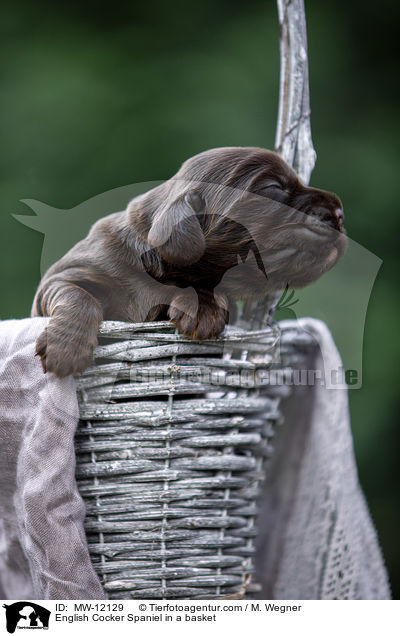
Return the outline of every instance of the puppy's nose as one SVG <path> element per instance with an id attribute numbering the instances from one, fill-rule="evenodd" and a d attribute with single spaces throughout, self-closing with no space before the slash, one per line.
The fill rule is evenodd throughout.
<path id="1" fill-rule="evenodd" d="M 335 218 L 337 227 L 340 231 L 343 227 L 344 223 L 344 213 L 342 208 L 338 208 L 334 210 L 333 214 Z"/>
<path id="2" fill-rule="evenodd" d="M 344 215 L 342 208 L 339 207 L 333 210 L 327 207 L 325 208 L 320 207 L 313 210 L 313 214 L 317 216 L 322 222 L 326 223 L 336 230 L 341 231 L 343 227 Z"/>

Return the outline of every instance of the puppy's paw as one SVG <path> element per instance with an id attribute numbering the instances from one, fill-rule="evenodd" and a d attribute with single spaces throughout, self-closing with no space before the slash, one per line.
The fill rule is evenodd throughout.
<path id="1" fill-rule="evenodd" d="M 93 350 L 97 343 L 93 338 L 84 337 L 84 334 L 72 334 L 69 329 L 67 333 L 63 333 L 59 328 L 52 328 L 51 323 L 37 339 L 35 355 L 40 357 L 41 362 L 44 373 L 51 372 L 61 378 L 73 374 L 78 374 L 84 371 L 93 361 Z"/>
<path id="2" fill-rule="evenodd" d="M 185 295 L 178 294 L 173 300 L 168 312 L 170 319 L 183 334 L 193 339 L 202 341 L 218 337 L 223 331 L 229 316 L 227 300 L 225 296 L 211 292 L 199 292 L 197 307 L 193 305 L 193 299 Z"/>

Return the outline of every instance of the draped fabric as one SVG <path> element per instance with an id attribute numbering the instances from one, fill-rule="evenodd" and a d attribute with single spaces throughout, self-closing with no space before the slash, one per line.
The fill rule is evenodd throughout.
<path id="1" fill-rule="evenodd" d="M 83 525 L 85 508 L 76 486 L 74 438 L 78 417 L 75 383 L 72 377 L 61 380 L 42 372 L 40 361 L 34 357 L 35 340 L 45 326 L 47 318 L 0 322 L 0 599 L 101 599 L 106 596 L 90 561 Z M 358 480 L 350 429 L 346 389 L 342 386 L 330 389 L 316 385 L 297 387 L 284 405 L 285 421 L 278 436 L 275 456 L 269 470 L 261 505 L 256 567 L 264 599 L 382 599 L 390 596 L 386 573 L 376 535 Z M 324 324 L 308 318 L 296 324 L 314 334 L 320 345 L 320 351 L 309 363 L 311 368 L 339 368 L 340 359 L 329 332 Z"/>

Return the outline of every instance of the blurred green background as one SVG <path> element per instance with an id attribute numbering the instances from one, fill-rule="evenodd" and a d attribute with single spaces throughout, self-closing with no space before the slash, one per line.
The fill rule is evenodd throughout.
<path id="1" fill-rule="evenodd" d="M 277 108 L 279 63 L 277 15 L 274 0 L 204 0 L 200 2 L 149 0 L 139 5 L 132 1 L 115 0 L 111 3 L 53 0 L 3 2 L 0 31 L 1 107 L 0 125 L 2 142 L 0 199 L 1 275 L 0 318 L 27 317 L 39 277 L 43 235 L 19 224 L 10 214 L 30 212 L 19 200 L 30 197 L 60 208 L 70 208 L 99 193 L 125 184 L 169 178 L 187 157 L 210 147 L 226 145 L 258 145 L 273 148 Z M 396 270 L 399 226 L 398 179 L 400 164 L 398 150 L 398 31 L 400 6 L 395 0 L 382 2 L 308 0 L 306 4 L 308 25 L 313 139 L 319 157 L 311 184 L 337 192 L 344 202 L 347 229 L 350 237 L 384 260 L 369 304 L 364 341 L 364 373 L 362 389 L 350 392 L 353 431 L 360 476 L 380 537 L 391 578 L 394 598 L 400 598 L 400 557 L 398 495 L 399 482 L 397 409 L 398 403 L 398 275 Z"/>

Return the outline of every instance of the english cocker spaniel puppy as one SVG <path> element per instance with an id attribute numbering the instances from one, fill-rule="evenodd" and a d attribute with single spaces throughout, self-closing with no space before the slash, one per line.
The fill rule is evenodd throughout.
<path id="1" fill-rule="evenodd" d="M 49 324 L 37 341 L 36 352 L 41 358 L 43 369 L 61 377 L 82 372 L 92 361 L 100 322 L 105 319 L 137 322 L 169 318 L 183 334 L 198 340 L 214 338 L 221 334 L 228 319 L 229 308 L 236 299 L 260 298 L 287 285 L 296 288 L 312 283 L 333 266 L 344 252 L 346 243 L 341 202 L 335 194 L 304 185 L 293 170 L 275 152 L 253 147 L 225 147 L 203 152 L 187 160 L 173 177 L 161 185 L 133 199 L 125 211 L 109 215 L 94 224 L 87 237 L 76 245 L 47 271 L 40 284 L 33 303 L 32 316 L 51 316 Z"/>

